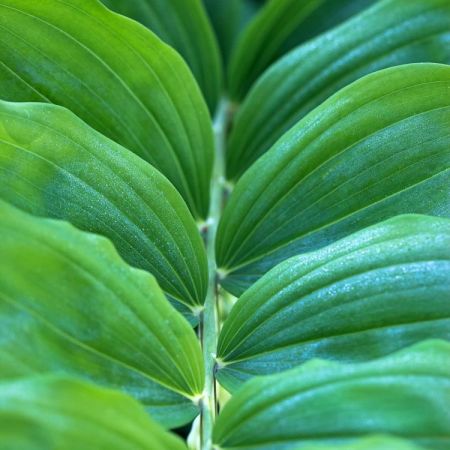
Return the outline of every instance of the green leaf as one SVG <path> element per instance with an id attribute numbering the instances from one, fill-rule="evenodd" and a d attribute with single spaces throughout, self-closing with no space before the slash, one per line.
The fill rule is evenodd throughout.
<path id="1" fill-rule="evenodd" d="M 181 193 L 197 219 L 207 216 L 213 155 L 212 129 L 207 108 L 190 70 L 178 54 L 143 26 L 110 11 L 97 0 L 0 0 L 0 88 L 2 99 L 12 101 L 48 101 L 68 108 L 91 126 L 137 154 L 160 170 Z"/>
<path id="2" fill-rule="evenodd" d="M 9 378 L 43 372 L 62 372 L 87 378 L 100 384 L 121 389 L 142 401 L 155 418 L 170 426 L 193 419 L 197 411 L 195 403 L 203 388 L 203 364 L 200 346 L 191 327 L 168 302 L 152 276 L 143 271 L 132 268 L 121 260 L 109 240 L 96 235 L 81 232 L 68 223 L 31 216 L 1 201 L 0 206 L 0 255 L 0 303 L 1 307 L 0 324 L 1 335 L 0 343 L 1 377 Z M 172 417 L 171 413 L 176 406 L 180 411 Z"/>
<path id="3" fill-rule="evenodd" d="M 352 445 L 355 440 L 367 434 L 386 433 L 409 439 L 430 449 L 445 450 L 450 446 L 450 413 L 448 407 L 450 400 L 450 343 L 438 341 L 428 341 L 373 362 L 347 365 L 317 360 L 283 373 L 271 376 L 255 378 L 244 385 L 225 406 L 216 423 L 214 437 L 215 443 L 223 449 L 269 449 L 273 450 L 296 448 L 301 444 L 309 449 L 309 444 Z"/>
<path id="4" fill-rule="evenodd" d="M 158 171 L 135 155 L 96 132 L 67 110 L 58 106 L 46 104 L 9 103 L 0 101 L 0 197 L 34 214 L 67 220 L 82 229 L 107 236 L 115 245 L 122 257 L 131 265 L 147 270 L 153 274 L 167 294 L 194 309 L 203 303 L 207 288 L 207 264 L 204 246 L 195 223 L 178 192 Z"/>
<path id="5" fill-rule="evenodd" d="M 0 440 L 3 449 L 14 450 L 32 450 L 53 449 L 76 450 L 84 449 L 101 450 L 182 450 L 187 448 L 178 437 L 167 432 L 151 419 L 137 402 L 119 392 L 103 389 L 65 377 L 41 377 L 0 384 Z"/>
<path id="6" fill-rule="evenodd" d="M 418 450 L 423 449 L 423 447 L 419 447 L 409 441 L 388 436 L 377 435 L 375 436 L 365 437 L 360 439 L 356 439 L 350 444 L 334 444 L 330 445 L 324 444 L 309 444 L 296 447 L 295 450 Z"/>
<path id="7" fill-rule="evenodd" d="M 223 327 L 219 340 L 217 355 L 223 368 L 218 372 L 218 378 L 227 389 L 233 390 L 243 381 L 253 376 L 275 373 L 294 367 L 312 358 L 320 358 L 349 362 L 360 362 L 380 357 L 427 338 L 450 338 L 450 220 L 423 216 L 400 216 L 356 233 L 321 250 L 292 258 L 278 265 L 244 293 L 233 308 Z"/>
<path id="8" fill-rule="evenodd" d="M 289 257 L 320 248 L 363 228 L 398 214 L 416 213 L 444 216 L 450 215 L 450 170 L 450 137 L 448 133 L 450 118 L 450 67 L 436 64 L 411 64 L 383 70 L 367 76 L 340 91 L 309 114 L 287 133 L 243 175 L 237 184 L 225 209 L 218 231 L 217 258 L 222 274 L 224 287 L 236 295 L 241 293 L 271 268 Z"/>
<path id="9" fill-rule="evenodd" d="M 230 94 L 233 100 L 241 100 L 258 77 L 272 62 L 297 45 L 342 22 L 349 17 L 373 3 L 376 0 L 304 0 L 300 2 L 296 0 L 269 0 L 249 24 L 241 36 L 232 55 L 229 73 Z"/>
<path id="10" fill-rule="evenodd" d="M 295 123 L 341 88 L 369 73 L 388 67 L 407 63 L 422 62 L 450 63 L 450 3 L 446 0 L 384 0 L 338 28 L 325 34 L 294 50 L 272 66 L 257 82 L 239 109 L 234 122 L 227 153 L 227 177 L 235 180 L 261 155 L 266 151 Z"/>
<path id="11" fill-rule="evenodd" d="M 222 75 L 222 69 L 218 45 L 205 11 L 200 0 L 101 0 L 104 4 L 113 10 L 141 22 L 156 34 L 165 42 L 177 50 L 189 65 L 207 101 L 211 114 L 215 111 L 221 91 Z"/>
<path id="12" fill-rule="evenodd" d="M 232 50 L 240 33 L 245 26 L 261 5 L 255 0 L 203 0 L 203 2 L 216 32 L 221 50 L 223 59 L 226 65 L 228 63 Z"/>

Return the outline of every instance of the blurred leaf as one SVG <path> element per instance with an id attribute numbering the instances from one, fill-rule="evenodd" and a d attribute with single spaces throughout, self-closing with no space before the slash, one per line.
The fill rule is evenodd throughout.
<path id="1" fill-rule="evenodd" d="M 82 229 L 107 236 L 115 245 L 121 255 L 129 264 L 149 271 L 155 276 L 163 289 L 172 297 L 192 308 L 198 307 L 204 302 L 207 286 L 207 266 L 205 250 L 196 225 L 178 192 L 159 172 L 135 155 L 96 132 L 71 113 L 63 108 L 49 104 L 9 103 L 0 101 L 0 197 L 34 214 L 67 220 Z"/>
<path id="2" fill-rule="evenodd" d="M 354 440 L 351 444 L 333 444 L 329 445 L 325 444 L 307 444 L 296 447 L 295 450 L 417 450 L 424 449 L 423 447 L 419 447 L 409 441 L 388 436 L 377 435 Z"/>
<path id="3" fill-rule="evenodd" d="M 450 137 L 448 131 L 450 120 L 450 67 L 436 64 L 411 64 L 383 70 L 367 76 L 340 91 L 309 114 L 287 133 L 243 175 L 237 184 L 225 209 L 218 231 L 217 257 L 225 288 L 236 295 L 241 293 L 271 268 L 289 257 L 323 247 L 358 230 L 398 214 L 413 213 L 447 216 L 450 212 L 449 168 L 450 164 Z"/>
<path id="4" fill-rule="evenodd" d="M 62 377 L 44 377 L 24 380 L 0 384 L 0 444 L 2 449 L 15 450 L 32 450 L 53 449 L 76 450 L 84 449 L 99 450 L 180 450 L 187 449 L 181 440 L 163 429 L 148 416 L 139 404 L 121 393 L 99 388 L 73 379 Z"/>
<path id="5" fill-rule="evenodd" d="M 409 439 L 430 449 L 445 450 L 450 446 L 450 413 L 448 406 L 450 399 L 450 343 L 438 341 L 428 341 L 379 360 L 368 363 L 346 365 L 316 360 L 281 374 L 253 379 L 244 385 L 225 406 L 216 423 L 214 441 L 223 449 L 268 449 L 272 450 L 298 448 L 310 449 L 309 444 L 345 444 L 346 449 L 365 434 L 386 433 Z"/>
<path id="6" fill-rule="evenodd" d="M 0 0 L 0 92 L 4 100 L 17 101 L 47 101 L 67 107 L 94 128 L 139 155 L 160 170 L 182 194 L 196 219 L 204 218 L 208 211 L 210 182 L 213 154 L 212 130 L 208 111 L 194 78 L 180 56 L 151 32 L 135 22 L 111 12 L 96 0 L 41 0 L 37 2 L 26 0 Z"/>
<path id="7" fill-rule="evenodd" d="M 261 6 L 260 2 L 253 0 L 203 0 L 203 2 L 216 32 L 224 61 L 227 65 L 232 50 L 240 33 L 247 23 Z"/>
<path id="8" fill-rule="evenodd" d="M 155 418 L 170 426 L 188 421 L 196 415 L 197 410 L 194 402 L 203 389 L 203 366 L 200 346 L 191 327 L 168 303 L 153 277 L 147 273 L 130 267 L 120 259 L 111 243 L 103 237 L 78 231 L 68 223 L 33 217 L 1 201 L 0 206 L 0 304 L 0 342 L 1 378 L 10 378 L 42 372 L 64 372 L 90 379 L 100 384 L 121 389 L 143 402 Z M 172 417 L 175 406 L 180 410 Z"/>
<path id="9" fill-rule="evenodd" d="M 340 27 L 300 47 L 287 55 L 274 65 L 259 79 L 238 111 L 232 131 L 227 156 L 227 177 L 235 180 L 261 155 L 271 147 L 284 133 L 309 112 L 341 88 L 369 73 L 391 66 L 416 62 L 450 63 L 450 2 L 446 0 L 384 0 Z"/>
<path id="10" fill-rule="evenodd" d="M 297 45 L 340 23 L 373 3 L 376 0 L 269 0 L 249 24 L 241 36 L 232 55 L 229 73 L 230 95 L 233 100 L 241 100 L 258 77 L 272 62 Z"/>
<path id="11" fill-rule="evenodd" d="M 200 86 L 207 101 L 211 114 L 215 111 L 221 91 L 222 71 L 219 49 L 209 21 L 200 0 L 101 0 L 104 4 L 113 10 L 141 22 L 180 53 L 188 64 Z"/>
<path id="12" fill-rule="evenodd" d="M 319 251 L 292 258 L 275 267 L 243 294 L 231 311 L 220 335 L 217 355 L 224 368 L 218 372 L 219 381 L 232 391 L 243 381 L 253 376 L 275 373 L 294 367 L 312 358 L 322 358 L 347 362 L 361 362 L 385 355 L 427 338 L 450 338 L 450 220 L 423 216 L 400 216 L 356 233 Z"/>

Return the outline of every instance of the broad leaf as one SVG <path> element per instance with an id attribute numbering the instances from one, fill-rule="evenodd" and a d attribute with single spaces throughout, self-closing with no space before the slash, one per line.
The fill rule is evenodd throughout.
<path id="1" fill-rule="evenodd" d="M 352 443 L 348 444 L 311 444 L 301 445 L 295 448 L 295 450 L 421 450 L 425 450 L 424 447 L 419 447 L 410 441 L 402 439 L 386 436 L 377 435 L 375 436 L 366 437 L 359 439 L 355 439 Z"/>
<path id="2" fill-rule="evenodd" d="M 241 36 L 232 55 L 229 74 L 230 94 L 233 100 L 241 100 L 258 77 L 270 64 L 291 48 L 342 22 L 352 15 L 372 4 L 376 0 L 269 0 L 261 10 L 249 24 Z"/>
<path id="3" fill-rule="evenodd" d="M 323 247 L 353 232 L 398 214 L 415 213 L 446 216 L 450 214 L 450 137 L 448 131 L 450 120 L 450 67 L 436 64 L 411 64 L 383 70 L 367 76 L 340 91 L 309 114 L 287 133 L 243 175 L 237 184 L 225 209 L 218 232 L 217 258 L 222 273 L 224 286 L 234 294 L 239 294 L 271 268 L 288 257 Z"/>
<path id="4" fill-rule="evenodd" d="M 209 190 L 213 153 L 212 131 L 208 111 L 197 85 L 189 69 L 178 54 L 143 26 L 110 11 L 97 0 L 0 0 L 0 98 L 12 101 L 47 101 L 67 107 L 94 128 L 136 153 L 159 169 L 182 194 L 196 218 L 204 218 L 208 212 Z"/>
<path id="5" fill-rule="evenodd" d="M 450 399 L 450 343 L 438 341 L 428 341 L 371 363 L 343 365 L 317 360 L 278 375 L 256 378 L 245 384 L 225 406 L 216 423 L 214 437 L 215 443 L 223 449 L 269 449 L 273 450 L 301 448 L 310 449 L 310 444 L 343 445 L 346 449 L 362 436 L 367 434 L 384 433 L 406 438 L 429 449 L 444 450 L 450 446 L 450 413 L 448 406 Z"/>
<path id="6" fill-rule="evenodd" d="M 0 344 L 0 377 L 11 378 L 37 372 L 65 372 L 93 380 L 100 384 L 121 389 L 141 400 L 155 417 L 170 426 L 191 420 L 196 414 L 196 401 L 203 389 L 203 366 L 200 346 L 191 327 L 169 304 L 153 277 L 147 273 L 130 267 L 120 259 L 111 243 L 105 238 L 77 230 L 68 223 L 33 217 L 1 201 L 0 206 L 0 312 Z M 175 406 L 180 410 L 172 416 Z"/>
<path id="7" fill-rule="evenodd" d="M 200 0 L 102 0 L 103 3 L 115 11 L 139 21 L 155 33 L 164 41 L 178 51 L 188 64 L 200 86 L 209 106 L 211 113 L 215 111 L 221 91 L 222 72 L 219 49 L 210 24 Z"/>
<path id="8" fill-rule="evenodd" d="M 294 367 L 312 358 L 322 358 L 347 362 L 361 362 L 382 356 L 427 338 L 450 338 L 450 220 L 423 216 L 400 216 L 356 233 L 319 251 L 292 258 L 277 266 L 246 291 L 233 308 L 224 325 L 220 336 L 217 355 L 223 368 L 218 373 L 219 380 L 230 390 L 254 375 L 270 374 Z"/>
<path id="9" fill-rule="evenodd" d="M 238 111 L 231 134 L 227 155 L 227 175 L 229 179 L 236 179 L 285 132 L 309 112 L 341 88 L 367 74 L 386 67 L 415 62 L 425 62 L 450 63 L 450 2 L 446 0 L 384 0 L 340 27 L 323 35 L 291 52 L 275 64 L 259 79 Z"/>
<path id="10" fill-rule="evenodd" d="M 61 107 L 47 104 L 9 103 L 0 101 L 0 197 L 32 213 L 67 220 L 82 229 L 104 235 L 111 239 L 122 256 L 128 263 L 151 272 L 169 295 L 194 309 L 203 303 L 206 294 L 207 278 L 207 267 L 205 251 L 195 223 L 178 192 L 158 171 L 132 153 L 93 130 L 70 112 Z"/>
<path id="11" fill-rule="evenodd" d="M 6 450 L 32 450 L 53 449 L 76 450 L 84 449 L 99 450 L 182 450 L 187 448 L 179 438 L 167 432 L 151 419 L 137 402 L 120 393 L 100 388 L 65 377 L 41 377 L 0 384 L 0 436 L 1 448 Z"/>

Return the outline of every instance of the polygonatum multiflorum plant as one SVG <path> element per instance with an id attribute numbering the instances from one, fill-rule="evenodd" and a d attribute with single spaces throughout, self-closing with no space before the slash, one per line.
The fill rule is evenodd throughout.
<path id="1" fill-rule="evenodd" d="M 0 0 L 0 450 L 245 450 L 449 450 L 450 439 L 450 65 L 450 0 L 103 0 Z"/>

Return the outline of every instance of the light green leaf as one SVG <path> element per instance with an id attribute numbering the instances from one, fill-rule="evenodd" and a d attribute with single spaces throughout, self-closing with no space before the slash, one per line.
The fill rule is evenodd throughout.
<path id="1" fill-rule="evenodd" d="M 249 24 L 241 36 L 232 55 L 229 73 L 230 94 L 233 100 L 241 100 L 258 77 L 272 62 L 297 45 L 342 22 L 349 17 L 375 2 L 374 0 L 269 0 Z"/>
<path id="2" fill-rule="evenodd" d="M 107 236 L 115 245 L 122 257 L 131 265 L 147 270 L 153 274 L 167 294 L 194 309 L 203 303 L 207 288 L 207 265 L 204 247 L 196 225 L 178 192 L 157 170 L 127 150 L 111 141 L 92 129 L 70 112 L 61 107 L 47 104 L 10 103 L 0 101 L 0 197 L 32 213 L 67 220 L 82 229 Z"/>
<path id="3" fill-rule="evenodd" d="M 363 228 L 398 214 L 416 213 L 444 216 L 450 215 L 450 137 L 448 131 L 450 120 L 450 67 L 436 64 L 411 64 L 383 70 L 367 76 L 340 91 L 309 114 L 287 133 L 243 175 L 237 184 L 225 209 L 218 231 L 217 258 L 223 277 L 223 285 L 234 294 L 239 294 L 275 265 L 289 257 L 320 248 Z"/>
<path id="4" fill-rule="evenodd" d="M 201 88 L 209 106 L 211 113 L 215 111 L 221 91 L 222 75 L 222 69 L 218 45 L 205 11 L 200 0 L 101 0 L 104 4 L 113 10 L 141 22 L 180 53 L 188 64 Z"/>
<path id="5" fill-rule="evenodd" d="M 233 390 L 243 381 L 253 376 L 275 373 L 294 367 L 312 358 L 320 358 L 349 362 L 361 362 L 385 355 L 427 338 L 450 338 L 450 220 L 423 216 L 400 216 L 358 232 L 321 250 L 292 258 L 276 266 L 241 296 L 225 322 L 220 336 L 217 355 L 223 368 L 218 372 L 218 378 L 227 389 Z"/>
<path id="6" fill-rule="evenodd" d="M 309 444 L 352 445 L 355 440 L 367 434 L 385 433 L 409 439 L 429 449 L 444 450 L 450 446 L 450 413 L 448 406 L 450 399 L 450 344 L 442 341 L 428 341 L 373 362 L 347 365 L 317 360 L 278 375 L 255 378 L 244 385 L 225 406 L 216 423 L 214 437 L 215 443 L 223 449 L 268 449 L 272 450 L 298 448 L 310 449 Z"/>
<path id="7" fill-rule="evenodd" d="M 369 73 L 388 67 L 407 63 L 424 62 L 450 63 L 450 3 L 446 0 L 384 0 L 340 27 L 323 35 L 296 49 L 277 62 L 259 79 L 238 111 L 232 130 L 227 155 L 227 177 L 235 180 L 261 155 L 273 145 L 281 135 L 313 109 L 341 88 Z"/>
<path id="8" fill-rule="evenodd" d="M 153 277 L 147 273 L 130 267 L 120 259 L 111 243 L 105 238 L 77 230 L 68 223 L 33 217 L 1 201 L 0 206 L 0 306 L 0 338 L 0 377 L 9 378 L 43 372 L 64 372 L 90 379 L 100 384 L 121 389 L 142 401 L 155 418 L 170 426 L 189 421 L 197 414 L 196 401 L 203 389 L 203 364 L 200 346 L 191 327 L 169 304 Z M 171 415 L 176 406 L 180 411 Z"/>
<path id="9" fill-rule="evenodd" d="M 67 107 L 94 128 L 137 154 L 160 170 L 183 195 L 196 219 L 207 216 L 213 153 L 212 129 L 207 108 L 192 74 L 180 56 L 145 27 L 110 11 L 97 0 L 0 0 L 0 98 L 12 101 L 47 101 Z"/>
<path id="10" fill-rule="evenodd" d="M 103 389 L 67 377 L 40 377 L 0 384 L 0 436 L 1 448 L 6 450 L 34 450 L 53 449 L 76 450 L 84 449 L 97 450 L 182 450 L 187 448 L 178 437 L 167 432 L 151 419 L 137 402 L 119 392 Z"/>

